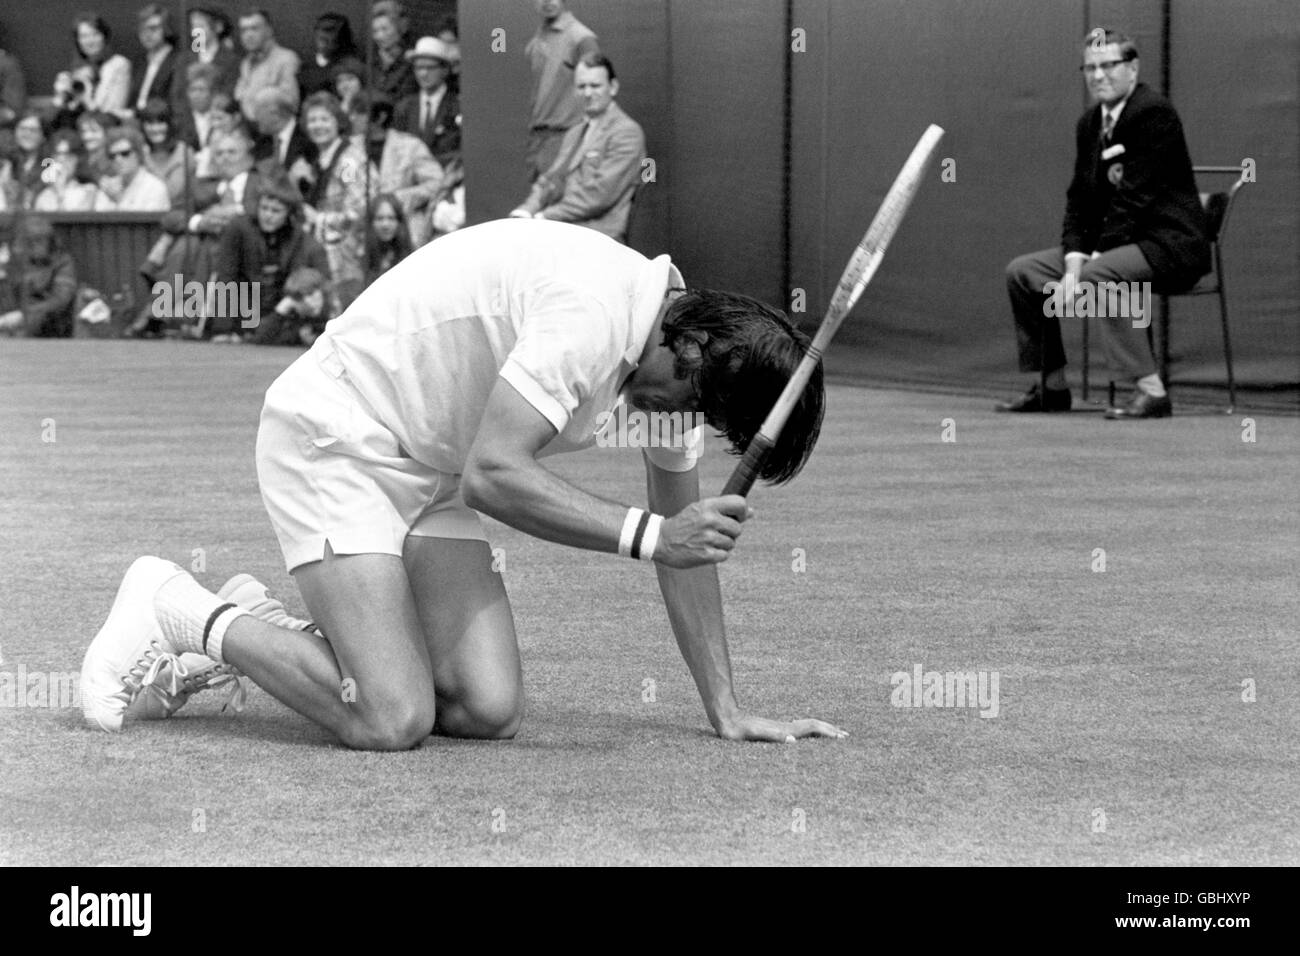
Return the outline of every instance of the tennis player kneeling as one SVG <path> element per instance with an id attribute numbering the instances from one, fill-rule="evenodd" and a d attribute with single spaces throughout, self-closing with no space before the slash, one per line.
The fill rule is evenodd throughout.
<path id="1" fill-rule="evenodd" d="M 118 732 L 125 718 L 170 716 L 196 691 L 243 676 L 355 748 L 389 750 L 415 747 L 432 732 L 458 737 L 507 738 L 516 734 L 524 711 L 521 665 L 511 608 L 484 534 L 480 512 L 550 542 L 653 561 L 672 628 L 716 733 L 728 739 L 784 741 L 845 733 L 820 720 L 772 721 L 741 710 L 733 691 L 716 565 L 728 557 L 750 512 L 742 496 L 699 499 L 697 433 L 677 433 L 668 447 L 645 448 L 649 511 L 600 499 L 566 483 L 538 462 L 546 455 L 589 447 L 620 401 L 641 412 L 696 413 L 743 451 L 809 344 L 781 313 L 743 295 L 687 290 L 667 255 L 651 260 L 589 229 L 544 221 L 507 219 L 456 232 L 423 248 L 376 281 L 267 391 L 255 452 L 261 492 L 285 558 L 315 623 L 296 621 L 249 575 L 239 575 L 214 595 L 172 562 L 145 556 L 131 566 L 82 667 L 84 717 L 92 727 Z M 770 483 L 788 480 L 800 471 L 816 441 L 825 400 L 819 371 L 804 395 L 761 477 Z"/>

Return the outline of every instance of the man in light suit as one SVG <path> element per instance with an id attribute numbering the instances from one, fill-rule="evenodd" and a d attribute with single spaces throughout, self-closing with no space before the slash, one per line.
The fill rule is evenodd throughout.
<path id="1" fill-rule="evenodd" d="M 1025 396 L 996 406 L 1000 412 L 1067 412 L 1072 399 L 1064 375 L 1065 358 L 1058 315 L 1078 313 L 1075 302 L 1102 303 L 1101 289 L 1146 282 L 1158 293 L 1185 291 L 1211 268 L 1203 214 L 1180 121 L 1170 101 L 1138 81 L 1139 57 L 1131 38 L 1098 28 L 1085 41 L 1082 71 L 1096 104 L 1077 123 L 1075 171 L 1068 193 L 1060 246 L 1016 258 L 1007 266 L 1007 282 L 1016 324 L 1021 371 L 1041 373 L 1043 382 L 1035 381 Z M 1095 321 L 1113 374 L 1136 385 L 1129 405 L 1108 409 L 1106 419 L 1123 420 L 1167 417 L 1173 412 L 1146 335 L 1150 320 L 1148 302 L 1145 315 L 1103 315 L 1100 308 L 1084 321 Z M 1071 305 L 1069 312 L 1053 307 L 1050 297 Z"/>
<path id="2" fill-rule="evenodd" d="M 565 133 L 556 161 L 536 180 L 527 199 L 509 214 L 513 217 L 549 219 L 586 226 L 620 241 L 625 241 L 632 204 L 646 150 L 643 129 L 614 102 L 619 86 L 613 66 L 605 55 L 591 52 L 580 60 L 575 70 L 575 88 L 584 109 L 584 120 Z"/>
<path id="3" fill-rule="evenodd" d="M 372 194 L 392 194 L 402 205 L 413 245 L 417 248 L 429 240 L 430 202 L 440 190 L 443 178 L 443 168 L 433 157 L 425 143 L 415 136 L 391 128 L 394 105 L 384 94 L 376 94 L 373 99 L 363 90 L 353 98 L 349 108 L 355 140 L 377 167 L 378 177 L 371 190 Z"/>

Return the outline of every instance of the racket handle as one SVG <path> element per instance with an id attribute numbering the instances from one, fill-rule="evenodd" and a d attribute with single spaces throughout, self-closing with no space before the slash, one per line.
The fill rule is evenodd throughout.
<path id="1" fill-rule="evenodd" d="M 758 476 L 765 461 L 774 443 L 760 431 L 754 436 L 721 493 L 723 495 L 739 494 L 743 496 L 748 494 Z"/>

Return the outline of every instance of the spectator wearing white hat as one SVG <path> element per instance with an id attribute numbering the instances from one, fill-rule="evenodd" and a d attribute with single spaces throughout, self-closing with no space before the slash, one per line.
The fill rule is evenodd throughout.
<path id="1" fill-rule="evenodd" d="M 434 158 L 444 167 L 460 155 L 461 119 L 458 95 L 446 85 L 452 66 L 460 60 L 458 46 L 435 37 L 421 37 L 414 48 L 405 54 L 411 62 L 419 89 L 416 93 L 399 100 L 394 110 L 392 128 L 418 136 L 429 149 Z"/>

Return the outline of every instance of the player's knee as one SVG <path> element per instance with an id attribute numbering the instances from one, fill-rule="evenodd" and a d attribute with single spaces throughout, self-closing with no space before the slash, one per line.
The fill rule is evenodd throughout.
<path id="1" fill-rule="evenodd" d="M 479 739 L 510 739 L 516 734 L 522 721 L 524 711 L 522 694 L 513 690 L 497 690 L 472 695 L 443 706 L 439 715 L 438 724 L 442 731 L 449 736 Z"/>
<path id="2" fill-rule="evenodd" d="M 347 743 L 358 749 L 390 751 L 407 750 L 416 747 L 432 732 L 435 716 L 433 708 L 421 705 L 414 705 L 410 707 L 390 708 L 359 721 Z"/>

